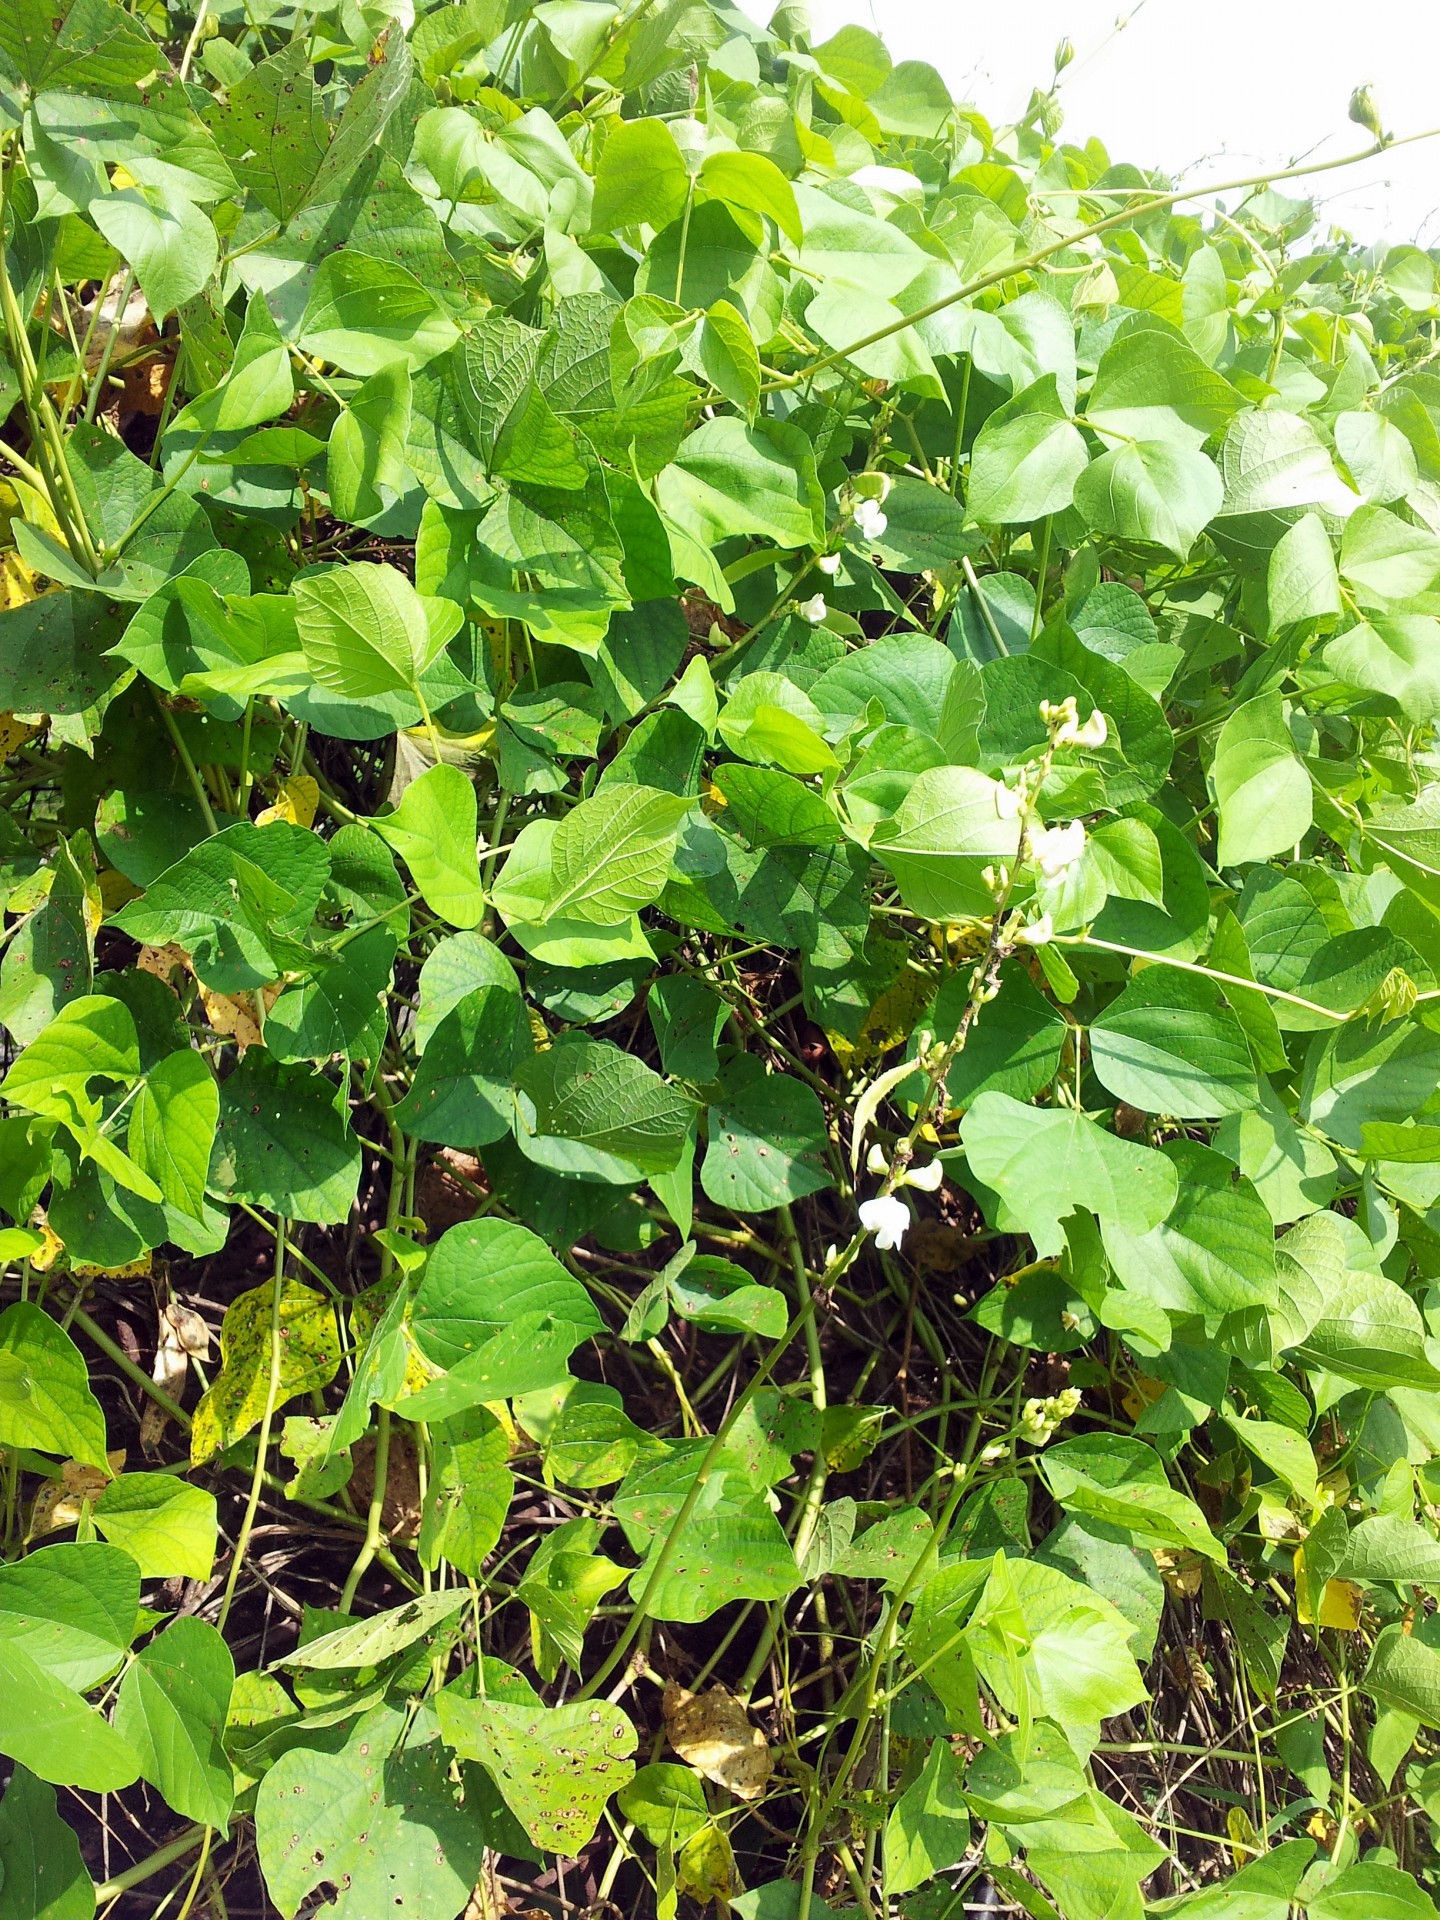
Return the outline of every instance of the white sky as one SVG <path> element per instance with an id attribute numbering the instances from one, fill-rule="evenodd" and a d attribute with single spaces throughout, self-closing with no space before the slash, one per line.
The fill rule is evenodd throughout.
<path id="1" fill-rule="evenodd" d="M 895 59 L 926 59 L 939 68 L 956 96 L 973 104 L 998 126 L 1022 112 L 1032 85 L 1048 81 L 1055 44 L 1068 32 L 1077 53 L 1061 87 L 1067 139 L 1102 138 L 1113 160 L 1160 167 L 1198 183 L 1362 148 L 1368 137 L 1345 118 L 1350 92 L 1360 81 L 1372 83 L 1386 127 L 1396 135 L 1440 125 L 1440 0 L 1190 0 L 950 0 L 809 0 L 817 44 L 848 20 L 878 31 Z M 1323 215 L 1367 241 L 1383 238 L 1440 243 L 1440 141 L 1439 137 L 1284 190 L 1314 193 Z M 769 0 L 741 0 L 756 19 L 768 18 Z"/>

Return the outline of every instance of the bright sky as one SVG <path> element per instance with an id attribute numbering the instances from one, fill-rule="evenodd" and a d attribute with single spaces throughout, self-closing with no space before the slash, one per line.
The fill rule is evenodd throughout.
<path id="1" fill-rule="evenodd" d="M 850 20 L 880 32 L 895 59 L 927 59 L 941 71 L 957 97 L 973 104 L 998 126 L 1022 112 L 1032 85 L 1048 81 L 1055 44 L 1068 32 L 1077 52 L 1061 88 L 1067 138 L 1101 137 L 1113 159 L 1162 168 L 1198 183 L 1363 148 L 1368 137 L 1345 118 L 1350 93 L 1358 82 L 1371 82 L 1387 129 L 1398 135 L 1440 124 L 1440 4 L 1435 0 L 1393 0 L 1359 7 L 1350 0 L 1075 0 L 809 0 L 817 43 Z M 1439 137 L 1285 190 L 1314 192 L 1323 214 L 1367 242 L 1384 238 L 1440 244 L 1440 144 Z M 755 18 L 768 18 L 768 0 L 741 0 Z"/>

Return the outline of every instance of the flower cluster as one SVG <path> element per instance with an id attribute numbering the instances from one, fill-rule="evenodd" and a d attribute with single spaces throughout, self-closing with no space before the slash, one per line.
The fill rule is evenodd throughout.
<path id="1" fill-rule="evenodd" d="M 1066 1420 L 1072 1416 L 1079 1406 L 1082 1398 L 1079 1388 L 1067 1388 L 1056 1395 L 1043 1398 L 1033 1397 L 1027 1400 L 1022 1412 L 1019 1437 L 1034 1447 L 1044 1447 Z"/>
<path id="2" fill-rule="evenodd" d="M 1108 726 L 1103 714 L 1095 709 L 1086 721 L 1080 722 L 1074 696 L 1067 696 L 1060 702 L 1041 701 L 1040 714 L 1050 731 L 1052 743 L 1056 748 L 1068 746 L 1096 749 L 1104 745 L 1108 735 Z"/>

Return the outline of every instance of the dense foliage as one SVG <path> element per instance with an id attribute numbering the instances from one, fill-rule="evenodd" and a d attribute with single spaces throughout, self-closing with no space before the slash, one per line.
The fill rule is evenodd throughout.
<path id="1" fill-rule="evenodd" d="M 0 1917 L 334 1912 L 344 1920 L 733 1910 L 747 1920 L 1022 1911 L 1043 1920 L 1431 1917 L 1440 1793 L 1440 567 L 1440 305 L 1431 257 L 1320 238 L 1308 202 L 1242 181 L 1220 207 L 1063 138 L 1054 90 L 1000 131 L 857 27 L 814 46 L 796 9 L 757 29 L 724 0 L 466 0 L 433 8 L 12 0 L 0 12 L 5 427 L 0 632 L 3 954 L 0 1686 Z"/>

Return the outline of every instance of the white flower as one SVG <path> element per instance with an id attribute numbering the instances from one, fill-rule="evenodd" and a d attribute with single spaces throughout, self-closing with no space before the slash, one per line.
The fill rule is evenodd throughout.
<path id="1" fill-rule="evenodd" d="M 913 1167 L 908 1169 L 904 1177 L 904 1184 L 928 1192 L 934 1192 L 938 1190 L 943 1180 L 944 1170 L 941 1162 L 937 1159 L 922 1167 Z"/>
<path id="2" fill-rule="evenodd" d="M 1032 947 L 1038 947 L 1049 943 L 1054 933 L 1053 921 L 1049 912 L 1045 912 L 1028 925 L 1022 927 L 1014 934 L 1015 944 Z"/>
<path id="3" fill-rule="evenodd" d="M 818 557 L 815 561 L 816 568 L 828 577 L 833 578 L 837 575 L 841 564 L 841 555 L 837 553 L 827 553 Z"/>
<path id="4" fill-rule="evenodd" d="M 1047 880 L 1055 880 L 1061 877 L 1081 859 L 1086 843 L 1086 832 L 1083 823 L 1076 821 L 1064 826 L 1034 829 L 1031 833 L 1029 844 L 1032 857 Z"/>
<path id="5" fill-rule="evenodd" d="M 814 625 L 819 625 L 825 620 L 827 611 L 826 602 L 822 594 L 817 593 L 810 599 L 799 604 L 798 611 L 805 620 Z"/>
<path id="6" fill-rule="evenodd" d="M 1021 794 L 999 781 L 995 789 L 995 806 L 997 815 L 1002 819 L 1008 820 L 1018 818 L 1022 808 L 1023 800 Z"/>
<path id="7" fill-rule="evenodd" d="M 855 505 L 853 517 L 855 528 L 865 541 L 874 542 L 882 536 L 888 524 L 887 518 L 878 501 L 862 498 Z"/>
<path id="8" fill-rule="evenodd" d="M 1042 701 L 1040 707 L 1041 716 L 1051 730 L 1052 743 L 1055 747 L 1076 746 L 1092 750 L 1104 745 L 1108 734 L 1108 727 L 1104 715 L 1097 710 L 1093 710 L 1088 720 L 1080 723 L 1074 697 L 1068 695 L 1061 703 Z"/>
<path id="9" fill-rule="evenodd" d="M 883 1147 L 877 1142 L 872 1144 L 869 1150 L 866 1162 L 867 1169 L 871 1174 L 883 1176 L 889 1171 L 888 1163 Z"/>
<path id="10" fill-rule="evenodd" d="M 875 1234 L 877 1248 L 882 1251 L 898 1249 L 911 1223 L 910 1211 L 903 1202 L 890 1195 L 881 1195 L 864 1202 L 859 1206 L 859 1220 L 865 1229 Z"/>
<path id="11" fill-rule="evenodd" d="M 1105 744 L 1108 732 L 1105 716 L 1098 710 L 1093 710 L 1088 720 L 1077 728 L 1074 735 L 1074 745 L 1088 749 L 1097 749 Z"/>

